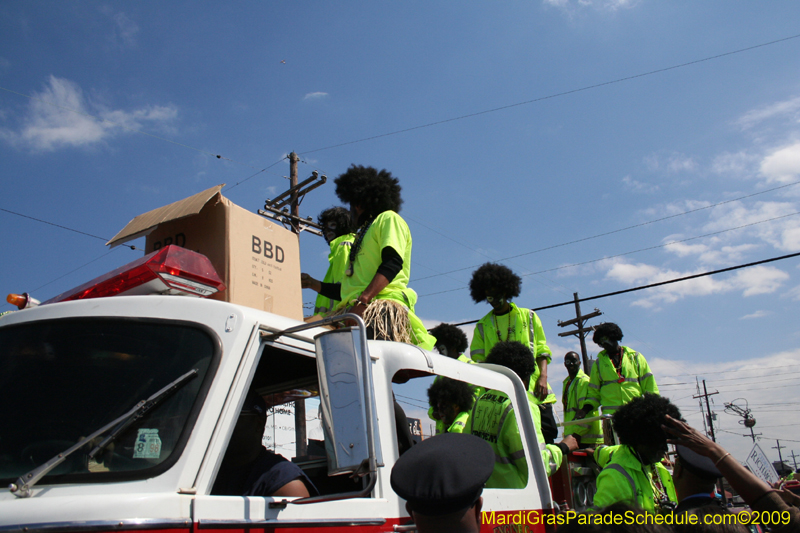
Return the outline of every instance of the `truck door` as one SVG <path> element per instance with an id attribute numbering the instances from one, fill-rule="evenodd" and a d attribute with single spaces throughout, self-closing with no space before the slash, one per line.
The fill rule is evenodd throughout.
<path id="1" fill-rule="evenodd" d="M 347 474 L 335 475 L 336 463 L 346 465 L 346 458 L 338 458 L 337 452 L 349 453 L 350 449 L 334 450 L 333 435 L 322 425 L 321 412 L 331 413 L 320 403 L 320 394 L 328 384 L 320 384 L 313 338 L 296 335 L 275 339 L 263 330 L 260 343 L 253 343 L 253 354 L 246 356 L 231 389 L 227 403 L 221 415 L 217 435 L 211 445 L 198 481 L 193 513 L 194 527 L 198 530 L 242 531 L 251 529 L 308 530 L 324 527 L 326 531 L 334 532 L 342 528 L 373 532 L 391 531 L 400 518 L 395 499 L 386 498 L 376 484 L 369 485 L 369 479 L 355 477 Z M 309 497 L 305 503 L 293 503 L 302 499 L 302 494 L 283 491 L 280 495 L 271 496 L 260 492 L 267 484 L 268 473 L 258 471 L 262 466 L 258 461 L 247 464 L 248 474 L 236 470 L 243 467 L 236 459 L 242 452 L 238 445 L 238 429 L 244 418 L 252 416 L 249 410 L 255 394 L 266 409 L 266 422 L 261 440 L 253 445 L 270 461 L 277 455 L 285 470 L 302 472 L 301 482 L 308 490 Z M 330 368 L 328 374 L 341 373 L 342 368 Z M 254 490 L 257 495 L 243 495 Z M 288 468 L 283 459 L 292 464 Z"/>

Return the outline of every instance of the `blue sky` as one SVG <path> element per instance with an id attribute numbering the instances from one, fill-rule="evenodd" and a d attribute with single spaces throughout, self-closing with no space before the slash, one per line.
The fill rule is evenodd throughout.
<path id="1" fill-rule="evenodd" d="M 524 277 L 520 306 L 537 307 L 613 291 L 800 251 L 800 128 L 800 37 L 728 54 L 797 35 L 800 6 L 794 2 L 757 3 L 551 0 L 501 3 L 465 2 L 3 2 L 0 6 L 0 156 L 2 171 L 0 288 L 6 293 L 30 291 L 43 300 L 139 257 L 124 246 L 109 252 L 103 244 L 136 215 L 224 182 L 228 198 L 253 212 L 288 186 L 287 152 L 299 153 L 301 180 L 317 169 L 332 181 L 308 196 L 300 208 L 305 217 L 337 203 L 332 179 L 353 163 L 386 168 L 402 180 L 405 216 L 415 238 L 411 285 L 420 295 L 417 312 L 429 325 L 481 318 L 489 306 L 471 302 L 466 286 L 472 269 L 488 260 L 502 261 Z M 722 413 L 722 403 L 745 397 L 754 411 L 768 456 L 777 458 L 775 439 L 800 452 L 800 429 L 796 427 L 800 380 L 797 318 L 800 283 L 797 258 L 586 303 L 583 311 L 599 308 L 625 331 L 624 343 L 646 354 L 663 388 L 694 425 L 702 425 L 693 395 L 696 374 L 713 390 L 722 443 L 742 459 L 750 446 L 735 418 Z M 560 391 L 563 352 L 577 348 L 576 340 L 559 338 L 556 322 L 574 317 L 571 306 L 539 313 L 555 354 L 549 382 Z M 321 239 L 305 234 L 300 239 L 303 269 L 322 276 L 328 249 Z M 15 215 L 11 211 L 99 237 L 87 236 Z"/>

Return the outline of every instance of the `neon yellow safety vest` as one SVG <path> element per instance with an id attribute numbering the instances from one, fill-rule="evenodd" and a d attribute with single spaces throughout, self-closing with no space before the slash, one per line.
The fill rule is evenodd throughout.
<path id="1" fill-rule="evenodd" d="M 434 346 L 435 338 L 429 334 L 414 310 L 418 295 L 409 286 L 412 243 L 411 234 L 407 224 L 396 212 L 388 210 L 381 213 L 376 217 L 364 234 L 351 275 L 344 274 L 341 283 L 341 293 L 342 301 L 335 310 L 339 309 L 351 304 L 370 284 L 382 262 L 382 250 L 386 247 L 392 247 L 403 260 L 402 268 L 386 287 L 379 292 L 375 299 L 395 301 L 408 308 L 409 332 L 412 343 L 430 351 Z"/>
<path id="2" fill-rule="evenodd" d="M 619 375 L 605 350 L 601 351 L 591 370 L 591 374 L 586 403 L 590 404 L 595 409 L 602 405 L 602 414 L 611 414 L 634 398 L 640 396 L 646 392 L 660 394 L 656 381 L 644 356 L 627 347 L 623 347 L 623 354 L 621 359 Z"/>
<path id="3" fill-rule="evenodd" d="M 495 463 L 494 470 L 486 484 L 486 488 L 524 488 L 528 481 L 528 465 L 512 403 L 506 394 L 497 390 L 489 390 L 478 399 L 471 414 L 464 433 L 470 433 L 487 441 L 495 452 Z M 553 445 L 545 445 L 540 428 L 540 411 L 531 394 L 528 393 L 529 406 L 533 415 L 538 442 L 536 444 L 540 451 L 548 476 L 557 471 L 561 464 L 562 456 L 561 449 Z"/>
<path id="4" fill-rule="evenodd" d="M 564 378 L 562 400 L 564 411 L 564 424 L 563 435 L 569 435 L 576 434 L 581 436 L 581 446 L 595 446 L 604 442 L 602 427 L 602 422 L 598 420 L 587 425 L 567 425 L 570 421 L 574 420 L 577 410 L 586 403 L 587 391 L 589 387 L 589 377 L 580 368 L 575 378 L 570 381 L 570 377 Z M 586 417 L 596 417 L 598 412 L 594 411 L 586 414 Z"/>
<path id="5" fill-rule="evenodd" d="M 456 417 L 453 422 L 447 430 L 448 433 L 463 433 L 470 416 L 470 412 L 460 412 Z"/>
<path id="6" fill-rule="evenodd" d="M 593 508 L 601 509 L 617 502 L 621 502 L 637 506 L 651 513 L 656 513 L 657 505 L 656 499 L 657 495 L 653 482 L 653 472 L 656 472 L 665 492 L 666 497 L 673 503 L 677 503 L 677 499 L 672 478 L 668 470 L 659 463 L 652 465 L 643 465 L 628 445 L 618 445 L 616 446 L 601 446 L 595 452 L 594 456 L 596 461 L 603 469 L 597 478 L 596 483 L 597 490 L 594 499 Z"/>
<path id="7" fill-rule="evenodd" d="M 322 283 L 337 283 L 341 281 L 345 273 L 351 245 L 355 238 L 355 234 L 350 233 L 336 238 L 330 243 L 329 266 Z M 333 310 L 339 302 L 338 300 L 332 300 L 320 293 L 316 298 L 314 314 L 325 316 Z"/>
<path id="8" fill-rule="evenodd" d="M 470 349 L 470 356 L 473 361 L 484 362 L 496 343 L 502 341 L 516 341 L 529 346 L 535 358 L 545 356 L 549 365 L 552 358 L 552 353 L 546 342 L 546 338 L 541 321 L 536 313 L 531 310 L 518 307 L 510 302 L 511 311 L 504 315 L 496 315 L 492 312 L 488 313 L 476 324 Z M 556 397 L 548 383 L 548 394 L 543 401 L 533 398 L 537 404 L 558 402 Z M 540 371 L 537 365 L 528 385 L 528 390 L 532 392 L 539 377 Z"/>

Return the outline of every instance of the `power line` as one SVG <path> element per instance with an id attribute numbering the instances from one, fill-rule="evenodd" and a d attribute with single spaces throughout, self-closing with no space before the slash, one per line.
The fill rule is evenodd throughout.
<path id="1" fill-rule="evenodd" d="M 621 257 L 645 251 L 661 248 L 672 245 L 699 239 L 756 225 L 800 214 L 800 211 L 784 215 L 714 232 L 702 235 L 674 241 L 662 244 L 622 253 L 597 259 L 590 260 L 579 263 L 575 263 L 529 273 L 522 274 L 521 277 L 544 273 L 572 267 L 580 266 L 605 260 Z M 453 292 L 466 289 L 467 286 L 433 293 L 428 293 L 420 296 L 429 296 Z M 658 285 L 657 283 L 643 287 L 645 288 Z M 690 277 L 680 279 L 691 279 L 691 275 Z M 695 277 L 700 277 L 703 275 L 698 275 Z M 792 256 L 783 256 L 787 258 Z M 721 272 L 724 270 L 714 272 Z"/>
<path id="2" fill-rule="evenodd" d="M 749 267 L 800 256 L 800 252 L 791 254 L 722 269 L 682 277 L 646 285 L 603 294 L 579 299 L 577 301 L 581 302 L 590 301 L 607 297 L 614 296 L 669 284 L 717 274 Z M 576 300 L 572 300 L 565 302 L 559 303 L 531 309 L 537 311 L 569 305 L 573 305 Z M 458 326 L 477 323 L 479 319 L 453 324 L 454 326 Z"/>
<path id="3" fill-rule="evenodd" d="M 93 238 L 101 240 L 108 243 L 108 239 L 92 234 L 78 230 L 65 226 L 44 220 L 27 215 L 2 208 L 0 208 L 1 211 L 21 217 L 36 221 L 45 224 Z M 138 250 L 134 245 L 123 244 L 133 250 Z"/>
<path id="4" fill-rule="evenodd" d="M 33 293 L 73 273 L 99 260 L 116 251 L 116 249 L 111 249 L 110 251 L 80 266 L 44 284 L 31 290 L 29 292 Z"/>
<path id="5" fill-rule="evenodd" d="M 586 237 L 563 243 L 549 246 L 535 250 L 496 260 L 498 262 L 505 261 L 554 249 L 614 234 L 689 214 L 756 196 L 784 188 L 800 184 L 800 180 L 795 182 L 760 191 L 732 199 L 722 201 L 702 207 L 648 221 Z M 439 276 L 476 268 L 481 265 L 474 265 L 453 270 L 440 274 L 418 278 L 415 278 L 412 282 L 419 281 Z M 438 232 L 441 235 L 460 244 L 459 242 Z"/>
<path id="6" fill-rule="evenodd" d="M 688 62 L 617 79 L 549 95 L 525 101 L 446 119 L 382 134 L 372 136 L 302 152 L 308 154 L 386 137 L 443 124 L 530 104 L 602 87 L 685 67 L 700 63 L 709 61 L 798 38 L 800 34 L 791 36 L 712 56 Z"/>

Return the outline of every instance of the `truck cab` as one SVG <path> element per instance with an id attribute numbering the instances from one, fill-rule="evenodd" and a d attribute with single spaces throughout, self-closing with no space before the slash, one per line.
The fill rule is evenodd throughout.
<path id="1" fill-rule="evenodd" d="M 11 489 L 0 491 L 0 532 L 211 531 L 344 529 L 374 532 L 413 531 L 404 502 L 390 489 L 390 472 L 401 451 L 396 399 L 409 398 L 409 384 L 442 376 L 505 392 L 511 398 L 519 423 L 529 468 L 527 486 L 521 489 L 484 489 L 483 532 L 518 523 L 531 531 L 543 531 L 555 508 L 523 385 L 513 373 L 502 367 L 466 364 L 408 344 L 366 340 L 363 324 L 331 330 L 327 323 L 310 324 L 244 306 L 197 297 L 141 294 L 60 301 L 0 316 L 0 382 L 4 392 L 0 409 L 0 482 Z M 246 396 L 251 389 L 264 399 L 269 413 L 263 439 L 266 446 L 296 463 L 316 486 L 320 494 L 307 498 L 263 497 L 219 494 L 214 487 Z"/>

